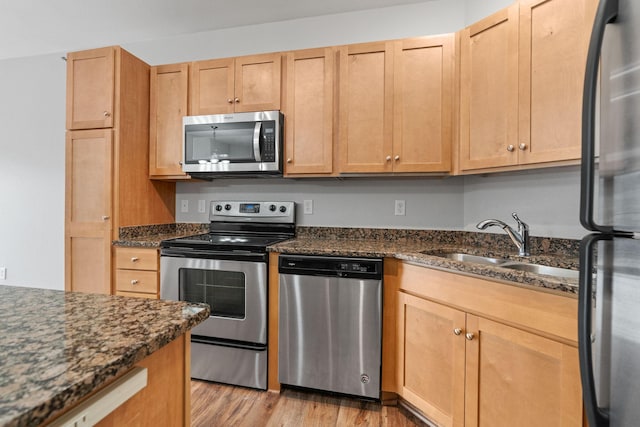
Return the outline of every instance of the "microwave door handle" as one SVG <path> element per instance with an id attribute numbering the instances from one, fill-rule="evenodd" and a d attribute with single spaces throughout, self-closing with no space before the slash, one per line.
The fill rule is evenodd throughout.
<path id="1" fill-rule="evenodd" d="M 261 162 L 260 147 L 260 138 L 261 128 L 262 122 L 256 122 L 255 125 L 254 129 L 253 144 L 253 149 L 254 155 L 256 162 Z"/>

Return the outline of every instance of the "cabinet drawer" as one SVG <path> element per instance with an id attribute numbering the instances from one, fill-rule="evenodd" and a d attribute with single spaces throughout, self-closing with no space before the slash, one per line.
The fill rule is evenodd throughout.
<path id="1" fill-rule="evenodd" d="M 152 299 L 158 299 L 158 298 L 157 294 L 151 293 L 126 292 L 121 291 L 117 291 L 116 294 L 117 296 L 134 297 Z"/>
<path id="2" fill-rule="evenodd" d="M 119 270 L 116 270 L 116 291 L 147 293 L 157 294 L 158 290 L 158 273 L 154 271 Z"/>
<path id="3" fill-rule="evenodd" d="M 115 255 L 115 265 L 116 269 L 154 270 L 158 270 L 158 251 L 154 249 L 126 248 L 116 248 Z"/>

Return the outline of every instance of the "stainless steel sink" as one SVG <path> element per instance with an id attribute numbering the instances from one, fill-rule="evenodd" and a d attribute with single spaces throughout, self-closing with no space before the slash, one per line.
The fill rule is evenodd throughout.
<path id="1" fill-rule="evenodd" d="M 536 274 L 573 279 L 578 279 L 579 275 L 579 271 L 568 269 L 548 266 L 537 264 L 514 262 L 508 262 L 499 266 L 504 268 L 528 272 Z"/>
<path id="2" fill-rule="evenodd" d="M 498 258 L 487 257 L 463 253 L 445 252 L 436 252 L 424 251 L 423 254 L 441 257 L 457 261 L 464 262 L 489 265 L 498 265 L 508 261 L 507 260 Z"/>
<path id="3" fill-rule="evenodd" d="M 527 272 L 535 274 L 544 275 L 555 277 L 574 279 L 578 279 L 579 275 L 579 271 L 564 268 L 554 267 L 538 264 L 519 261 L 515 261 L 507 259 L 481 256 L 457 252 L 446 252 L 424 251 L 423 254 L 428 255 L 441 257 L 461 262 L 475 263 L 476 264 L 491 265 L 497 267 Z"/>

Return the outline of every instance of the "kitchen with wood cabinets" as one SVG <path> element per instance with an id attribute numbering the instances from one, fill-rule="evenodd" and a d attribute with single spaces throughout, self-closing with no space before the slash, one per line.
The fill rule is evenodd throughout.
<path id="1" fill-rule="evenodd" d="M 580 117 L 583 64 L 596 0 L 522 0 L 456 32 L 285 50 L 223 58 L 175 57 L 181 62 L 150 65 L 118 46 L 67 53 L 67 86 L 65 192 L 65 290 L 154 300 L 160 297 L 159 240 L 192 232 L 176 231 L 176 224 L 189 222 L 178 201 L 200 199 L 219 199 L 230 188 L 239 188 L 237 198 L 243 200 L 245 192 L 272 194 L 327 183 L 327 191 L 370 179 L 377 183 L 406 182 L 464 181 L 465 177 L 576 165 L 580 160 Z M 438 425 L 533 425 L 584 425 L 577 358 L 575 282 L 558 284 L 530 273 L 505 276 L 435 259 L 422 250 L 449 246 L 445 239 L 433 245 L 433 235 L 412 236 L 413 229 L 379 221 L 376 251 L 359 251 L 372 227 L 357 228 L 361 235 L 326 224 L 317 227 L 336 236 L 306 239 L 306 224 L 300 224 L 301 238 L 270 247 L 269 288 L 269 391 L 281 391 L 277 376 L 277 258 L 279 253 L 380 256 L 384 258 L 383 354 L 381 404 L 401 403 L 401 407 Z M 182 172 L 182 116 L 279 109 L 284 115 L 283 176 L 260 181 L 233 179 L 203 183 Z M 147 239 L 122 237 L 127 228 L 165 227 Z M 303 211 L 302 200 L 294 193 L 299 217 Z M 398 240 L 412 247 L 390 248 Z M 190 224 L 205 233 L 206 223 Z M 425 228 L 429 228 L 430 215 L 424 215 Z"/>

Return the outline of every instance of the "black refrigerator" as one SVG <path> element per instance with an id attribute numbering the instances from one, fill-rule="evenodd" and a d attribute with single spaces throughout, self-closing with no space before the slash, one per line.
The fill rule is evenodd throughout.
<path id="1" fill-rule="evenodd" d="M 640 427 L 640 0 L 600 0 L 591 38 L 587 62 L 583 111 L 580 222 L 592 233 L 582 240 L 580 257 L 579 330 L 580 364 L 584 403 L 590 427 Z"/>

